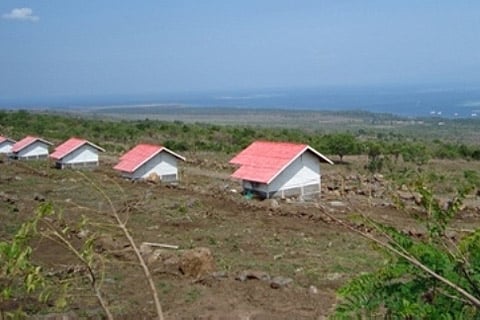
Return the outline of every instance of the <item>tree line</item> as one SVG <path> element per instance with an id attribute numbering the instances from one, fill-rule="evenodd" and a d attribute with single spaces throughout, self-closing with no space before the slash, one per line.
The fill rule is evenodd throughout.
<path id="1" fill-rule="evenodd" d="M 62 141 L 72 136 L 83 137 L 101 145 L 110 151 L 120 153 L 128 149 L 134 143 L 142 141 L 160 143 L 171 149 L 179 152 L 188 151 L 208 151 L 234 153 L 242 149 L 254 140 L 268 140 L 307 143 L 324 154 L 337 156 L 336 162 L 343 162 L 346 155 L 367 155 L 373 168 L 378 172 L 385 160 L 392 161 L 402 160 L 422 165 L 430 159 L 453 159 L 480 160 L 480 146 L 470 144 L 409 136 L 393 132 L 375 132 L 362 129 L 352 132 L 342 132 L 326 133 L 319 130 L 306 129 L 255 127 L 198 123 L 186 123 L 179 121 L 170 122 L 157 120 L 126 120 L 116 121 L 91 119 L 74 115 L 21 111 L 0 111 L 0 134 L 19 140 L 27 134 L 40 136 L 47 139 Z"/>

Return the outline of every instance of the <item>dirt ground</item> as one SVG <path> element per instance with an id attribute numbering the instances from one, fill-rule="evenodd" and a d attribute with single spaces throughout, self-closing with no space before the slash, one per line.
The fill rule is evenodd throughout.
<path id="1" fill-rule="evenodd" d="M 149 265 L 160 297 L 165 319 L 322 319 L 328 315 L 336 303 L 335 290 L 353 276 L 373 269 L 385 262 L 385 257 L 371 247 L 370 243 L 326 217 L 325 212 L 344 220 L 359 212 L 403 228 L 415 228 L 415 221 L 402 211 L 387 203 L 385 198 L 372 202 L 370 197 L 326 193 L 314 201 L 299 201 L 246 199 L 241 195 L 239 183 L 228 179 L 231 168 L 214 164 L 211 159 L 195 159 L 182 166 L 182 180 L 175 186 L 143 182 L 132 183 L 121 178 L 111 169 L 115 159 L 106 157 L 99 168 L 92 171 L 56 170 L 47 162 L 14 162 L 5 160 L 1 163 L 0 184 L 0 238 L 5 239 L 12 235 L 21 222 L 33 216 L 36 208 L 43 202 L 51 201 L 55 209 L 63 218 L 52 217 L 52 223 L 62 223 L 70 226 L 69 238 L 79 249 L 85 240 L 85 234 L 96 234 L 95 250 L 103 262 L 96 271 L 104 271 L 102 290 L 116 319 L 150 319 L 155 317 L 155 309 L 148 285 L 130 246 L 112 219 L 112 209 L 119 213 L 127 224 L 138 246 L 145 242 L 175 245 L 179 249 L 162 249 L 156 253 L 161 257 L 170 257 L 175 261 L 169 264 L 166 259 L 149 259 Z M 80 319 L 102 319 L 103 313 L 88 284 L 88 279 L 79 260 L 61 245 L 45 238 L 39 238 L 34 244 L 34 261 L 40 264 L 53 280 L 62 283 L 69 282 L 67 309 Z M 180 271 L 174 258 L 193 248 L 209 248 L 214 260 L 213 272 L 192 276 Z M 462 217 L 459 226 L 472 228 L 479 224 L 477 211 L 468 211 Z M 30 306 L 24 305 L 25 309 L 48 314 L 52 309 L 42 305 Z M 338 168 L 330 167 L 325 170 L 323 183 L 327 188 L 329 175 L 339 174 Z M 276 287 L 271 283 L 273 278 L 285 280 L 286 284 Z M 83 216 L 88 219 L 87 225 L 79 226 Z"/>

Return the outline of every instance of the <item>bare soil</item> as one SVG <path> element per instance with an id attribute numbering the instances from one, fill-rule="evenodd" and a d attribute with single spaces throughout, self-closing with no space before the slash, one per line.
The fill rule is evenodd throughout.
<path id="1" fill-rule="evenodd" d="M 179 249 L 162 249 L 180 255 L 185 250 L 202 247 L 208 248 L 213 254 L 217 272 L 193 278 L 182 274 L 175 265 L 169 267 L 157 260 L 150 263 L 166 319 L 321 319 L 329 314 L 336 302 L 335 291 L 351 277 L 373 269 L 384 263 L 384 256 L 372 248 L 370 243 L 326 217 L 325 211 L 343 220 L 360 213 L 407 230 L 417 229 L 415 221 L 404 211 L 396 208 L 386 196 L 372 200 L 372 196 L 325 192 L 320 199 L 305 201 L 245 199 L 241 194 L 239 184 L 227 178 L 232 168 L 218 164 L 210 157 L 201 155 L 182 166 L 182 180 L 176 186 L 123 180 L 112 168 L 116 157 L 105 157 L 100 168 L 90 171 L 56 170 L 47 162 L 20 162 L 3 160 L 0 173 L 0 239 L 8 239 L 22 222 L 33 216 L 37 207 L 44 201 L 52 201 L 56 212 L 62 213 L 63 218 L 52 217 L 71 227 L 70 239 L 74 245 L 80 248 L 84 240 L 81 233 L 96 234 L 96 250 L 104 259 L 103 290 L 116 319 L 149 319 L 155 317 L 153 302 L 146 281 L 130 247 L 112 220 L 111 213 L 115 209 L 126 220 L 138 247 L 144 242 L 177 245 Z M 69 303 L 67 308 L 80 318 L 98 319 L 103 317 L 103 313 L 89 286 L 85 272 L 78 260 L 61 245 L 45 238 L 39 238 L 34 244 L 34 261 L 42 266 L 56 281 L 60 278 L 71 283 L 68 293 Z M 270 278 L 281 277 L 293 280 L 288 285 L 274 289 L 269 281 L 252 277 L 243 281 L 239 280 L 239 274 L 245 272 L 266 273 Z M 474 205 L 461 213 L 457 229 L 478 227 L 478 214 Z M 343 167 L 334 166 L 324 168 L 324 186 L 328 186 L 330 176 L 351 174 Z M 44 305 L 25 307 L 39 313 L 52 312 L 52 308 Z M 78 225 L 84 216 L 90 221 L 85 228 Z"/>

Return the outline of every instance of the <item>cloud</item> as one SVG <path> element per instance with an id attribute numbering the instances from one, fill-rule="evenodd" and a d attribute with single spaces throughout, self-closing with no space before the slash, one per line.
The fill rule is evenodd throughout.
<path id="1" fill-rule="evenodd" d="M 30 8 L 14 8 L 10 13 L 4 14 L 1 16 L 5 19 L 35 22 L 39 20 L 38 16 L 33 15 L 33 10 Z"/>

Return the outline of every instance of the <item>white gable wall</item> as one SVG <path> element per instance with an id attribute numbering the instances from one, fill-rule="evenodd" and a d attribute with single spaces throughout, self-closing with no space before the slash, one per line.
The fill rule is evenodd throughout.
<path id="1" fill-rule="evenodd" d="M 151 173 L 155 173 L 161 178 L 166 175 L 175 175 L 175 180 L 178 179 L 177 158 L 166 152 L 161 152 L 140 167 L 133 173 L 126 175 L 132 179 L 146 179 Z"/>
<path id="2" fill-rule="evenodd" d="M 16 157 L 21 158 L 36 158 L 47 157 L 49 153 L 49 145 L 43 142 L 39 141 L 35 141 L 35 142 L 24 148 L 17 153 L 16 152 Z"/>
<path id="3" fill-rule="evenodd" d="M 272 196 L 303 195 L 320 192 L 320 162 L 317 156 L 310 152 L 305 152 L 280 173 L 269 185 L 247 181 L 243 181 L 243 187 L 247 190 L 253 190 L 268 197 Z"/>
<path id="4" fill-rule="evenodd" d="M 10 141 L 7 140 L 0 143 L 0 154 L 5 153 L 10 153 L 13 145 L 14 143 Z"/>
<path id="5" fill-rule="evenodd" d="M 286 190 L 314 184 L 320 184 L 320 167 L 318 158 L 309 152 L 305 152 L 293 162 L 270 183 L 270 191 L 281 190 Z"/>
<path id="6" fill-rule="evenodd" d="M 67 155 L 63 158 L 58 161 L 65 164 L 91 163 L 98 162 L 99 155 L 98 157 L 99 150 L 87 144 L 85 144 L 80 147 Z"/>

